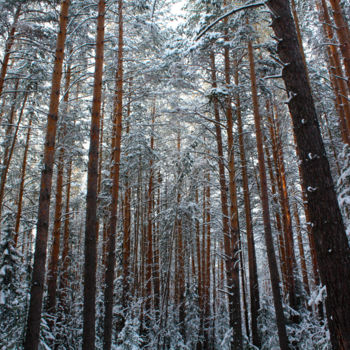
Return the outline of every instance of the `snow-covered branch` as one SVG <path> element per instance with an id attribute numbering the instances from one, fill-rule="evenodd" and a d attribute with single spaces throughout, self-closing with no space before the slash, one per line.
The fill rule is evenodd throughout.
<path id="1" fill-rule="evenodd" d="M 207 32 L 212 28 L 219 22 L 224 19 L 240 11 L 244 10 L 258 7 L 266 5 L 265 4 L 265 2 L 258 2 L 260 3 L 256 3 L 247 5 L 237 8 L 233 9 L 215 20 L 215 21 L 203 29 L 198 35 L 195 40 L 197 41 L 198 40 Z"/>

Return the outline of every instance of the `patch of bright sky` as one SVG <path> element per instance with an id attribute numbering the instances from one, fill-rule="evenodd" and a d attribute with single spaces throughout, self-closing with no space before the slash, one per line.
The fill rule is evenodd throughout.
<path id="1" fill-rule="evenodd" d="M 185 12 L 184 8 L 185 4 L 185 0 L 182 0 L 174 2 L 169 6 L 170 14 L 169 18 L 170 20 L 168 24 L 170 27 L 174 29 L 179 25 L 184 22 Z"/>

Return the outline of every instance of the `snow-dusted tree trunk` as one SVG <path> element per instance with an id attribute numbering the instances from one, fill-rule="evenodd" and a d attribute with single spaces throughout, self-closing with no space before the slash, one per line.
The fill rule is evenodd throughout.
<path id="1" fill-rule="evenodd" d="M 90 350 L 95 349 L 95 324 L 96 312 L 95 308 L 96 294 L 96 276 L 97 254 L 97 194 L 98 176 L 99 140 L 102 91 L 103 68 L 104 58 L 104 41 L 105 19 L 105 0 L 100 0 L 98 4 L 98 13 L 96 43 L 95 67 L 92 109 L 90 131 L 90 140 L 86 204 L 85 244 L 84 283 L 83 336 L 83 349 Z"/>
<path id="2" fill-rule="evenodd" d="M 337 200 L 329 165 L 321 135 L 310 87 L 308 82 L 305 68 L 300 51 L 294 22 L 291 15 L 291 11 L 287 0 L 270 0 L 266 3 L 272 13 L 272 27 L 278 40 L 277 50 L 280 58 L 284 65 L 282 76 L 286 86 L 289 97 L 289 109 L 291 114 L 303 181 L 307 191 L 308 206 L 312 228 L 321 280 L 327 289 L 326 307 L 332 343 L 335 349 L 346 349 L 350 347 L 350 304 L 349 300 L 350 290 L 350 250 Z"/>
<path id="3" fill-rule="evenodd" d="M 50 202 L 52 181 L 55 147 L 59 103 L 65 43 L 70 0 L 63 0 L 61 6 L 59 24 L 59 30 L 56 46 L 56 54 L 52 79 L 49 112 L 48 116 L 41 179 L 36 240 L 35 245 L 34 262 L 31 286 L 29 311 L 27 321 L 27 325 L 26 336 L 24 346 L 25 350 L 37 350 L 39 343 L 40 326 L 41 318 L 42 302 L 45 280 L 47 246 Z"/>
<path id="4" fill-rule="evenodd" d="M 112 338 L 114 281 L 116 256 L 115 257 L 116 234 L 117 214 L 119 191 L 119 181 L 121 149 L 122 126 L 123 106 L 123 18 L 123 0 L 118 0 L 118 10 L 119 22 L 117 66 L 113 114 L 112 155 L 111 178 L 112 182 L 111 201 L 107 241 L 107 253 L 105 279 L 104 304 L 105 308 L 104 323 L 104 330 L 103 341 L 105 350 L 110 350 Z M 118 319 L 117 330 L 122 330 L 125 320 L 122 315 L 119 315 L 120 321 Z"/>
<path id="5" fill-rule="evenodd" d="M 272 235 L 268 195 L 266 169 L 263 148 L 263 141 L 262 134 L 257 91 L 255 67 L 253 48 L 252 42 L 249 39 L 248 46 L 248 51 L 250 71 L 251 86 L 253 103 L 254 119 L 257 147 L 260 184 L 262 210 L 264 226 L 264 231 L 271 282 L 276 317 L 279 340 L 279 343 L 282 350 L 286 350 L 289 349 L 288 340 L 282 303 L 281 293 L 279 283 L 279 278 L 277 264 Z"/>

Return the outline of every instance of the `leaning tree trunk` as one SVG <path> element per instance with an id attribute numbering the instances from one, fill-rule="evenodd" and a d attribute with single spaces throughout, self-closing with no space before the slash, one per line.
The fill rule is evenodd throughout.
<path id="1" fill-rule="evenodd" d="M 347 239 L 341 214 L 339 208 L 329 165 L 319 127 L 315 107 L 298 43 L 297 36 L 289 5 L 289 0 L 270 0 L 266 3 L 272 12 L 272 27 L 278 39 L 278 53 L 281 60 L 284 64 L 282 75 L 289 97 L 288 104 L 292 119 L 303 182 L 307 191 L 308 207 L 312 224 L 312 234 L 314 238 L 317 258 L 322 283 L 326 286 L 327 290 L 326 308 L 332 343 L 335 349 L 350 349 L 350 343 L 350 253 L 349 244 Z"/>
<path id="2" fill-rule="evenodd" d="M 98 14 L 96 44 L 95 68 L 92 110 L 90 130 L 90 143 L 88 169 L 87 194 L 86 201 L 86 216 L 85 239 L 84 287 L 83 331 L 83 349 L 87 350 L 91 350 L 95 349 L 95 324 L 96 312 L 95 308 L 96 292 L 97 238 L 97 196 L 98 174 L 99 140 L 102 88 L 104 49 L 104 31 L 105 9 L 105 0 L 100 0 L 98 4 Z"/>
<path id="3" fill-rule="evenodd" d="M 64 51 L 68 18 L 68 13 L 70 2 L 69 0 L 63 0 L 61 4 L 59 26 L 60 30 L 58 34 L 56 46 L 56 53 L 52 81 L 46 136 L 43 159 L 39 201 L 37 229 L 34 258 L 34 262 L 31 286 L 29 312 L 28 312 L 26 336 L 24 345 L 24 349 L 29 350 L 37 350 L 39 343 L 39 339 L 43 294 L 45 281 L 46 261 L 50 203 L 55 147 L 55 142 L 57 126 L 58 113 Z"/>

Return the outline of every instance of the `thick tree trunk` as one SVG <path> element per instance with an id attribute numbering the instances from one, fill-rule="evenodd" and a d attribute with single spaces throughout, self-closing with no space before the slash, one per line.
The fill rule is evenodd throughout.
<path id="1" fill-rule="evenodd" d="M 321 136 L 314 104 L 310 88 L 307 79 L 305 67 L 301 56 L 294 23 L 291 14 L 288 0 L 270 0 L 266 3 L 272 12 L 273 20 L 272 27 L 278 39 L 278 51 L 281 61 L 285 64 L 282 74 L 290 100 L 288 105 L 291 113 L 302 175 L 304 185 L 307 191 L 308 208 L 312 225 L 312 234 L 314 238 L 317 258 L 322 282 L 327 288 L 326 308 L 332 343 L 335 349 L 350 349 L 350 304 L 349 300 L 350 290 L 350 250 L 337 200 L 329 165 Z"/>
<path id="2" fill-rule="evenodd" d="M 63 0 L 61 6 L 59 24 L 60 30 L 58 34 L 56 46 L 56 54 L 53 72 L 50 98 L 50 102 L 45 141 L 41 179 L 37 228 L 32 279 L 31 285 L 29 313 L 28 311 L 26 336 L 24 346 L 25 350 L 37 350 L 39 343 L 40 323 L 41 319 L 42 303 L 45 279 L 46 264 L 47 244 L 49 220 L 49 215 L 52 179 L 55 148 L 55 143 L 57 124 L 63 60 L 66 35 L 66 29 L 68 20 L 69 0 Z"/>
<path id="3" fill-rule="evenodd" d="M 95 66 L 92 111 L 90 129 L 90 142 L 88 168 L 86 207 L 85 241 L 84 250 L 85 259 L 84 266 L 84 297 L 83 320 L 83 350 L 91 350 L 95 349 L 95 324 L 96 312 L 95 308 L 96 294 L 97 236 L 97 197 L 98 175 L 99 143 L 99 136 L 101 107 L 102 87 L 104 52 L 104 40 L 105 0 L 99 0 L 98 7 L 98 12 L 96 42 Z"/>

